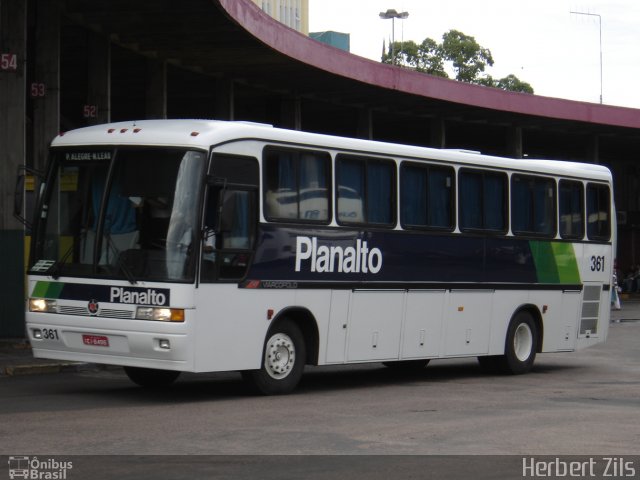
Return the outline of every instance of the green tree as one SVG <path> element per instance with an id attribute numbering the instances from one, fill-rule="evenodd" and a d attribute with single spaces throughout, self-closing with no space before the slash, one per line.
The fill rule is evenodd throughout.
<path id="1" fill-rule="evenodd" d="M 443 35 L 441 47 L 444 59 L 451 62 L 456 75 L 456 80 L 472 83 L 479 83 L 480 73 L 484 72 L 487 66 L 493 66 L 494 62 L 490 50 L 482 47 L 477 43 L 474 37 L 466 35 L 456 30 L 451 30 Z"/>
<path id="2" fill-rule="evenodd" d="M 520 92 L 534 94 L 534 89 L 530 84 L 519 79 L 515 75 L 511 74 L 495 82 L 494 86 L 504 90 Z"/>
<path id="3" fill-rule="evenodd" d="M 394 42 L 393 45 L 389 45 L 388 51 L 385 52 L 383 48 L 382 62 L 416 70 L 416 71 L 442 77 L 448 78 L 445 68 L 441 46 L 431 39 L 427 38 L 419 45 L 413 41 L 399 42 Z"/>
<path id="4" fill-rule="evenodd" d="M 485 73 L 486 68 L 494 65 L 494 61 L 490 50 L 479 45 L 473 37 L 456 30 L 450 30 L 444 34 L 440 43 L 430 38 L 426 38 L 420 45 L 413 41 L 391 43 L 387 50 L 383 47 L 382 62 L 416 70 L 416 71 L 449 79 L 446 69 L 447 65 L 454 72 L 456 80 L 505 90 L 529 93 L 533 93 L 533 87 L 512 74 L 499 80 L 495 80 L 489 75 Z"/>

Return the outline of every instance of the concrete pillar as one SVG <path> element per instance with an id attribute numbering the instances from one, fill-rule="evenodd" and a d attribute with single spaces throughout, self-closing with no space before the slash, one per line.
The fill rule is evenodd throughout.
<path id="1" fill-rule="evenodd" d="M 150 59 L 147 62 L 147 75 L 146 79 L 147 83 L 145 103 L 145 118 L 150 119 L 162 119 L 167 118 L 167 65 L 164 60 Z"/>
<path id="2" fill-rule="evenodd" d="M 445 148 L 446 144 L 446 127 L 444 119 L 441 117 L 431 120 L 430 139 L 430 146 L 437 148 Z"/>
<path id="3" fill-rule="evenodd" d="M 235 100 L 235 90 L 233 81 L 229 79 L 221 78 L 215 80 L 215 93 L 214 118 L 220 120 L 234 120 L 235 116 L 234 108 Z"/>
<path id="4" fill-rule="evenodd" d="M 26 95 L 25 91 L 26 65 L 26 35 L 27 3 L 23 0 L 0 0 L 0 53 L 4 55 L 5 65 L 0 74 L 0 148 L 2 152 L 0 159 L 0 213 L 0 230 L 18 230 L 22 225 L 13 218 L 13 196 L 17 171 L 18 167 L 25 164 L 25 147 Z"/>
<path id="5" fill-rule="evenodd" d="M 280 102 L 280 127 L 295 130 L 301 130 L 302 126 L 301 113 L 301 99 L 297 96 L 293 96 L 289 97 L 283 97 Z"/>
<path id="6" fill-rule="evenodd" d="M 0 338 L 24 337 L 24 228 L 13 216 L 14 192 L 18 166 L 25 165 L 26 147 L 25 141 L 26 105 L 27 17 L 27 2 L 23 0 L 0 0 L 0 53 L 4 55 L 0 77 L 0 173 L 0 267 L 2 271 L 0 278 Z"/>
<path id="7" fill-rule="evenodd" d="M 60 12 L 58 2 L 47 0 L 34 0 L 36 4 L 34 63 L 34 78 L 30 79 L 29 92 L 33 101 L 33 163 L 35 168 L 44 169 L 47 160 L 48 150 L 51 141 L 60 131 Z"/>
<path id="8" fill-rule="evenodd" d="M 596 134 L 590 136 L 586 146 L 587 150 L 586 155 L 588 162 L 596 164 L 600 164 L 600 147 L 599 136 Z"/>
<path id="9" fill-rule="evenodd" d="M 373 114 L 371 108 L 358 108 L 357 131 L 357 136 L 358 138 L 370 140 L 373 139 Z"/>
<path id="10" fill-rule="evenodd" d="M 108 37 L 93 32 L 89 32 L 88 37 L 88 81 L 87 104 L 85 107 L 85 114 L 89 125 L 105 123 L 109 123 L 111 116 L 111 47 Z"/>
<path id="11" fill-rule="evenodd" d="M 513 158 L 519 159 L 523 158 L 523 144 L 522 127 L 518 126 L 513 126 L 508 129 L 507 136 L 507 155 Z"/>

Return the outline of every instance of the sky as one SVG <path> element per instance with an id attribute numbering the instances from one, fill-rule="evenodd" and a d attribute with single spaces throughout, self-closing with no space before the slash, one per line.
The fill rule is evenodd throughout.
<path id="1" fill-rule="evenodd" d="M 409 12 L 407 20 L 395 20 L 395 39 L 420 42 L 428 37 L 440 41 L 445 32 L 455 29 L 474 37 L 481 46 L 491 51 L 495 63 L 485 71 L 496 79 L 512 74 L 532 85 L 537 95 L 595 103 L 599 103 L 601 90 L 604 104 L 640 109 L 640 0 L 538 0 L 534 2 L 517 0 L 310 0 L 310 32 L 331 30 L 350 34 L 351 53 L 378 61 L 381 55 L 383 41 L 390 42 L 392 28 L 391 20 L 381 20 L 378 13 L 391 9 Z M 602 37 L 602 65 L 600 61 L 600 20 Z M 571 10 L 600 16 L 570 14 Z"/>

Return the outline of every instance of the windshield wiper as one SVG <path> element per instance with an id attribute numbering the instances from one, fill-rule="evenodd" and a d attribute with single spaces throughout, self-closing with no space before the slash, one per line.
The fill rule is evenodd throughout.
<path id="1" fill-rule="evenodd" d="M 128 282 L 133 285 L 137 285 L 137 281 L 134 275 L 124 261 L 122 256 L 111 240 L 111 236 L 107 233 L 105 236 L 107 243 L 108 248 L 110 248 L 115 255 L 116 259 L 116 265 L 122 272 Z"/>
<path id="2" fill-rule="evenodd" d="M 117 265 L 123 273 L 125 277 L 129 282 L 130 284 L 135 285 L 137 284 L 137 280 L 136 280 L 134 275 L 124 261 L 122 255 L 118 255 L 118 257 L 116 263 Z"/>
<path id="3" fill-rule="evenodd" d="M 49 270 L 49 272 L 52 278 L 57 280 L 59 278 L 63 268 L 63 266 L 73 251 L 74 245 L 72 244 L 65 253 L 60 260 L 56 261 L 53 265 Z"/>

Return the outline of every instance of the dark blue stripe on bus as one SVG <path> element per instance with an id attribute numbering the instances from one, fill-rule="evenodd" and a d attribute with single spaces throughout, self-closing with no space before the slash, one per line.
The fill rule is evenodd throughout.
<path id="1" fill-rule="evenodd" d="M 261 225 L 253 264 L 243 285 L 247 285 L 251 281 L 283 281 L 298 282 L 298 286 L 319 284 L 347 285 L 351 288 L 379 288 L 374 285 L 393 285 L 401 288 L 404 283 L 421 285 L 417 288 L 467 288 L 450 284 L 471 285 L 478 289 L 480 284 L 487 284 L 484 288 L 493 288 L 489 284 L 527 288 L 539 284 L 529 240 L 514 237 L 466 236 L 451 234 L 383 230 L 361 231 L 354 229 L 306 227 L 288 227 L 280 225 Z M 338 257 L 336 253 L 333 271 L 321 272 L 311 270 L 311 258 L 300 261 L 300 271 L 295 271 L 297 241 L 298 237 L 315 238 L 317 246 L 334 247 L 345 253 L 348 247 L 355 248 L 358 239 L 367 244 L 368 250 L 379 249 L 382 256 L 382 265 L 377 273 L 360 271 L 347 273 L 338 271 Z M 557 285 L 553 288 L 572 289 L 580 285 Z"/>

